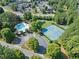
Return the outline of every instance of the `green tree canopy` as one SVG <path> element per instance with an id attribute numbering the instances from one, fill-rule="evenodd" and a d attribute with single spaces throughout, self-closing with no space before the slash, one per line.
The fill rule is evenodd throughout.
<path id="1" fill-rule="evenodd" d="M 64 59 L 61 52 L 61 48 L 59 47 L 60 46 L 55 43 L 52 43 L 48 45 L 47 51 L 47 55 L 51 57 L 53 59 L 60 59 L 58 58 L 63 59 Z"/>
<path id="2" fill-rule="evenodd" d="M 43 59 L 39 56 L 32 56 L 31 59 Z"/>
<path id="3" fill-rule="evenodd" d="M 29 20 L 32 19 L 32 13 L 30 12 L 25 12 L 24 14 L 24 18 L 25 20 Z"/>
<path id="4" fill-rule="evenodd" d="M 79 59 L 79 46 L 75 47 L 69 52 L 69 54 L 71 57 L 69 58 L 74 59 Z"/>
<path id="5" fill-rule="evenodd" d="M 12 29 L 13 30 L 15 25 L 19 20 L 15 18 L 18 17 L 14 14 L 10 12 L 5 12 L 1 14 L 0 17 L 0 21 L 2 24 L 2 28 L 8 27 Z"/>
<path id="6" fill-rule="evenodd" d="M 20 51 L 15 49 L 11 49 L 6 47 L 2 47 L 0 44 L 0 59 L 25 59 L 25 55 Z"/>
<path id="7" fill-rule="evenodd" d="M 49 3 L 53 3 L 52 4 L 52 5 L 56 4 L 56 13 L 54 17 L 54 19 L 58 24 L 65 25 L 63 24 L 68 25 L 72 24 L 76 17 L 77 18 L 76 16 L 77 14 L 77 1 L 75 0 L 61 0 L 63 1 L 59 0 L 55 0 L 57 2 L 54 2 L 53 0 L 49 0 L 49 1 L 53 1 L 53 2 L 54 3 L 51 2 Z"/>
<path id="8" fill-rule="evenodd" d="M 70 50 L 77 46 L 79 46 L 79 35 L 76 35 L 72 37 L 71 38 L 67 43 L 67 49 Z"/>
<path id="9" fill-rule="evenodd" d="M 38 52 L 39 47 L 39 43 L 37 39 L 33 38 L 30 38 L 28 42 L 27 43 L 28 47 L 33 50 L 35 51 L 33 52 Z"/>
<path id="10" fill-rule="evenodd" d="M 64 34 L 62 35 L 60 39 L 62 39 L 59 41 L 64 42 L 61 44 L 67 45 L 64 43 L 67 43 L 71 38 L 72 37 L 76 35 L 79 35 L 79 17 L 77 17 L 74 21 L 69 27 L 69 28 L 65 30 Z"/>
<path id="11" fill-rule="evenodd" d="M 32 21 L 31 28 L 32 30 L 36 32 L 37 32 L 42 29 L 42 25 L 43 23 L 39 21 L 34 21 L 33 23 Z"/>
<path id="12" fill-rule="evenodd" d="M 2 37 L 5 41 L 10 43 L 13 39 L 14 37 L 15 39 L 15 36 L 12 31 L 8 28 L 3 28 L 1 31 L 1 35 Z"/>
<path id="13" fill-rule="evenodd" d="M 17 10 L 17 6 L 14 2 L 11 6 L 12 10 L 15 11 Z"/>
<path id="14" fill-rule="evenodd" d="M 5 5 L 6 5 L 12 1 L 13 0 L 0 0 L 0 4 L 4 6 Z"/>

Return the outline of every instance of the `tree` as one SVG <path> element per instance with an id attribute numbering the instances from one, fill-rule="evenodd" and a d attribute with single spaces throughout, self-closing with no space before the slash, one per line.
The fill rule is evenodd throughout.
<path id="1" fill-rule="evenodd" d="M 70 37 L 72 38 L 68 41 L 66 47 L 67 45 L 67 50 L 69 50 L 69 51 L 74 48 L 74 47 L 79 46 L 78 42 L 79 44 L 79 35 L 74 35 L 76 36 Z"/>
<path id="2" fill-rule="evenodd" d="M 12 10 L 16 11 L 17 9 L 17 5 L 16 4 L 12 4 L 11 6 Z"/>
<path id="3" fill-rule="evenodd" d="M 76 6 L 77 8 L 77 4 L 76 0 L 69 0 L 67 1 L 66 1 L 65 5 L 67 6 L 66 15 L 67 20 L 65 21 L 67 21 L 67 25 L 69 25 L 68 29 L 66 29 L 64 34 L 61 36 L 60 41 L 61 45 L 65 46 L 64 47 L 64 49 L 65 47 L 68 52 L 70 59 L 79 59 L 79 55 L 78 51 L 79 47 L 78 48 L 79 44 L 78 45 L 79 41 L 79 19 L 77 11 L 75 10 L 77 10 Z"/>
<path id="4" fill-rule="evenodd" d="M 69 55 L 71 59 L 79 59 L 79 52 L 78 54 L 79 50 L 79 46 L 76 46 L 78 47 L 74 47 L 70 52 L 69 50 Z"/>
<path id="5" fill-rule="evenodd" d="M 28 47 L 33 50 L 35 51 L 33 52 L 38 52 L 39 47 L 39 43 L 37 39 L 33 38 L 30 38 L 28 42 L 27 43 Z"/>
<path id="6" fill-rule="evenodd" d="M 66 45 L 66 44 L 71 38 L 72 37 L 76 35 L 79 35 L 79 17 L 77 17 L 74 21 L 69 27 L 69 28 L 65 30 L 64 34 L 61 36 L 60 40 L 65 47 Z"/>
<path id="7" fill-rule="evenodd" d="M 3 59 L 25 59 L 25 55 L 20 51 L 16 49 L 12 49 L 5 47 L 4 47 L 0 45 L 0 58 Z"/>
<path id="8" fill-rule="evenodd" d="M 31 27 L 32 30 L 36 32 L 37 32 L 42 29 L 42 25 L 43 23 L 39 21 L 34 21 L 36 22 L 32 22 Z"/>
<path id="9" fill-rule="evenodd" d="M 0 3 L 2 6 L 9 4 L 11 1 L 12 0 L 1 0 Z"/>
<path id="10" fill-rule="evenodd" d="M 30 12 L 25 12 L 24 14 L 24 18 L 25 20 L 29 20 L 32 19 L 32 13 Z"/>
<path id="11" fill-rule="evenodd" d="M 59 46 L 59 45 L 56 44 L 56 43 L 52 43 L 48 45 L 47 51 L 47 55 L 50 57 L 52 58 L 50 59 L 60 59 L 58 58 L 63 59 L 65 58 L 62 56 L 61 50 Z"/>
<path id="12" fill-rule="evenodd" d="M 63 24 L 68 25 L 72 24 L 76 17 L 77 13 L 77 1 L 75 0 L 61 0 L 63 1 L 59 0 L 54 0 L 56 1 L 52 0 L 49 0 L 49 4 L 53 6 L 55 5 L 56 15 L 55 13 L 54 19 L 57 23 L 58 24 L 65 25 Z"/>
<path id="13" fill-rule="evenodd" d="M 12 43 L 10 42 L 14 40 L 12 39 L 16 37 L 15 36 L 12 31 L 8 28 L 3 28 L 1 31 L 1 35 L 4 40 L 9 43 Z"/>
<path id="14" fill-rule="evenodd" d="M 70 58 L 71 56 L 71 58 L 68 59 L 79 59 L 79 52 L 78 54 L 79 51 L 78 50 L 79 46 L 78 48 L 79 44 L 77 43 L 79 43 L 78 39 L 79 39 L 78 35 L 79 37 L 79 19 L 77 9 L 78 8 L 77 5 L 77 0 L 61 0 L 63 1 L 59 0 L 49 0 L 49 4 L 53 6 L 55 5 L 56 13 L 54 17 L 54 21 L 58 24 L 65 25 L 63 24 L 68 25 L 68 29 L 66 29 L 62 36 L 58 39 L 61 39 L 57 42 L 61 42 L 59 43 L 64 46 L 64 49 L 65 47 L 68 52 Z M 61 57 L 60 59 L 62 59 Z"/>
<path id="15" fill-rule="evenodd" d="M 36 20 L 40 17 L 36 16 L 32 16 L 32 21 L 38 21 Z"/>
<path id="16" fill-rule="evenodd" d="M 2 28 L 6 28 L 7 27 L 11 28 L 11 30 L 13 30 L 15 25 L 15 23 L 16 25 L 19 20 L 17 19 L 16 21 L 16 17 L 18 17 L 14 14 L 10 12 L 5 12 L 1 14 L 0 17 L 0 21 L 2 24 Z"/>
<path id="17" fill-rule="evenodd" d="M 39 56 L 32 56 L 31 59 L 43 59 Z"/>
<path id="18" fill-rule="evenodd" d="M 66 13 L 62 12 L 63 13 L 59 12 L 56 12 L 55 16 L 54 17 L 54 21 L 58 24 L 62 25 L 66 25 L 67 24 Z"/>
<path id="19" fill-rule="evenodd" d="M 57 4 L 59 1 L 60 0 L 48 0 L 50 5 Z"/>

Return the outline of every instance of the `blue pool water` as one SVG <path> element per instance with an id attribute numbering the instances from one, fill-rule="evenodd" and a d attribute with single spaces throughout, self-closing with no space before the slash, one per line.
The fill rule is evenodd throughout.
<path id="1" fill-rule="evenodd" d="M 16 25 L 17 30 L 24 28 L 26 26 L 22 23 L 20 23 Z"/>
<path id="2" fill-rule="evenodd" d="M 19 31 L 21 31 L 26 32 L 24 31 L 28 28 L 27 27 L 25 23 L 20 23 L 15 26 L 15 28 Z"/>
<path id="3" fill-rule="evenodd" d="M 21 23 L 16 26 L 18 28 L 16 29 L 20 29 L 24 27 L 25 27 L 24 24 Z"/>
<path id="4" fill-rule="evenodd" d="M 42 29 L 42 33 L 46 36 L 51 40 L 57 40 L 64 32 L 65 31 L 60 28 L 54 25 L 53 25 L 51 26 L 50 26 L 44 29 Z"/>

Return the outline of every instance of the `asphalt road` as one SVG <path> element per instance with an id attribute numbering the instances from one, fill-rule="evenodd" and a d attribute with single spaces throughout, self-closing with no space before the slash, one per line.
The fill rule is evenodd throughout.
<path id="1" fill-rule="evenodd" d="M 38 34 L 35 34 L 34 32 L 33 36 L 38 40 L 40 47 L 39 48 L 39 52 L 40 54 L 44 54 L 46 50 L 47 46 L 48 48 L 48 43 L 46 39 L 44 39 L 46 38 Z"/>
<path id="2" fill-rule="evenodd" d="M 20 46 L 9 44 L 5 42 L 0 42 L 1 45 L 12 49 L 20 49 L 18 50 L 23 51 L 21 52 L 25 54 L 23 55 L 30 57 L 34 55 L 37 55 L 43 58 L 44 59 L 46 59 L 43 54 L 34 53 L 34 52 L 21 48 Z"/>
<path id="3" fill-rule="evenodd" d="M 5 42 L 0 42 L 1 45 L 7 47 L 11 48 L 11 49 L 15 48 L 13 49 L 18 49 L 24 53 L 26 57 L 27 56 L 30 57 L 34 55 L 38 55 L 42 57 L 44 59 L 46 59 L 43 54 L 44 50 L 48 47 L 48 43 L 43 36 L 41 36 L 38 34 L 28 34 L 25 36 L 18 37 L 22 40 L 21 41 L 20 43 L 15 45 L 9 44 Z M 38 41 L 40 46 L 39 51 L 39 53 L 35 53 L 31 51 L 21 48 L 21 44 L 22 46 L 27 40 L 28 42 L 29 38 L 30 38 L 35 35 L 35 37 Z"/>

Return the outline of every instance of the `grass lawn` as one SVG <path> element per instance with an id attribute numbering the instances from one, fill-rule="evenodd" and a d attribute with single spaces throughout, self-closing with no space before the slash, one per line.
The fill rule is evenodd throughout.
<path id="1" fill-rule="evenodd" d="M 10 8 L 6 8 L 5 11 L 9 11 L 11 12 L 14 11 Z"/>
<path id="2" fill-rule="evenodd" d="M 52 25 L 52 24 L 56 22 L 53 21 L 47 21 L 43 24 L 42 28 L 47 28 L 47 27 Z"/>
<path id="3" fill-rule="evenodd" d="M 43 24 L 42 28 L 47 28 L 49 26 L 53 25 L 53 24 L 57 26 L 57 27 L 61 27 L 60 28 L 65 30 L 66 28 L 67 30 L 68 26 L 62 25 L 60 25 L 53 21 L 47 21 Z"/>
<path id="4" fill-rule="evenodd" d="M 20 16 L 21 19 L 24 20 L 24 16 Z"/>
<path id="5" fill-rule="evenodd" d="M 4 11 L 8 12 L 12 12 L 13 10 L 9 7 L 5 7 L 0 5 L 0 8 L 1 6 L 4 10 Z"/>
<path id="6" fill-rule="evenodd" d="M 58 25 L 64 29 L 67 29 L 69 27 L 66 25 Z"/>
<path id="7" fill-rule="evenodd" d="M 4 39 L 0 38 L 0 41 L 4 41 Z"/>

